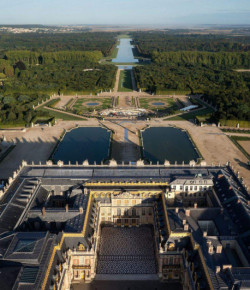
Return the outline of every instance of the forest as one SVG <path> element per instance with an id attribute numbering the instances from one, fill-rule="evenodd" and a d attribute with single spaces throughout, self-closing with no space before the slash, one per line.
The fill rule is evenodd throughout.
<path id="1" fill-rule="evenodd" d="M 49 33 L 44 36 L 39 35 L 36 41 L 34 36 L 25 34 L 24 39 L 18 35 L 9 35 L 1 36 L 0 43 L 5 39 L 8 50 L 2 50 L 0 54 L 0 125 L 19 125 L 29 124 L 32 119 L 48 115 L 47 111 L 34 111 L 33 106 L 45 99 L 54 93 L 59 94 L 89 94 L 112 89 L 114 87 L 115 77 L 117 69 L 116 66 L 99 64 L 99 60 L 112 48 L 115 42 L 114 34 L 107 33 L 105 36 L 93 33 L 91 37 L 88 33 L 81 33 L 82 38 L 87 37 L 87 40 L 80 40 L 78 34 L 71 34 L 69 38 L 64 41 L 63 37 L 66 36 L 56 34 L 53 39 Z M 79 50 L 70 45 L 70 38 L 74 39 L 79 45 Z M 43 48 L 35 49 L 42 43 L 47 46 L 44 51 Z M 7 42 L 8 37 L 13 38 L 17 37 L 18 41 L 14 40 Z M 91 50 L 83 50 L 88 47 Z M 11 44 L 15 42 L 15 47 Z"/>
<path id="2" fill-rule="evenodd" d="M 209 34 L 205 35 L 197 34 L 175 34 L 167 32 L 161 32 L 153 31 L 151 32 L 136 32 L 132 33 L 134 46 L 136 46 L 140 54 L 147 57 L 151 56 L 153 52 L 186 51 L 194 51 L 217 52 L 245 52 L 250 50 L 250 36 L 239 36 L 223 35 Z"/>
<path id="3" fill-rule="evenodd" d="M 135 77 L 137 82 L 137 86 L 143 90 L 147 90 L 159 94 L 166 94 L 171 91 L 171 92 L 193 94 L 202 94 L 205 100 L 217 107 L 216 119 L 231 119 L 250 120 L 250 98 L 249 94 L 250 84 L 250 72 L 240 73 L 232 71 L 218 70 L 211 68 L 205 67 L 201 65 L 197 66 L 192 65 L 180 66 L 173 64 L 160 66 L 155 64 L 147 66 L 138 66 L 134 68 Z"/>
<path id="4" fill-rule="evenodd" d="M 116 42 L 117 33 L 85 32 L 80 33 L 30 33 L 10 34 L 0 33 L 0 56 L 7 51 L 12 50 L 28 50 L 36 52 L 47 52 L 70 51 L 101 51 L 104 56 L 110 55 Z"/>
<path id="5" fill-rule="evenodd" d="M 205 100 L 217 108 L 217 110 L 213 117 L 217 120 L 222 119 L 227 119 L 250 120 L 250 72 L 236 72 L 235 69 L 250 69 L 250 37 L 246 36 L 238 37 L 233 37 L 214 35 L 173 35 L 162 32 L 144 32 L 140 33 L 134 33 L 134 42 L 143 55 L 150 56 L 152 61 L 151 65 L 140 66 L 134 67 L 134 74 L 138 88 L 158 94 L 178 93 L 183 94 L 201 94 Z"/>

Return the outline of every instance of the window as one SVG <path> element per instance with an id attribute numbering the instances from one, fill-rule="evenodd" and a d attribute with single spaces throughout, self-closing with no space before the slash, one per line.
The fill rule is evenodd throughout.
<path id="1" fill-rule="evenodd" d="M 194 186 L 194 190 L 197 190 L 197 186 Z"/>
<path id="2" fill-rule="evenodd" d="M 73 265 L 79 265 L 79 259 L 73 259 Z"/>
<path id="3" fill-rule="evenodd" d="M 117 200 L 117 206 L 120 206 L 121 204 L 121 200 Z"/>
<path id="4" fill-rule="evenodd" d="M 119 208 L 117 208 L 117 215 L 120 216 L 121 214 L 121 209 Z"/>
<path id="5" fill-rule="evenodd" d="M 199 186 L 199 190 L 201 191 L 202 190 L 202 186 Z"/>
<path id="6" fill-rule="evenodd" d="M 174 191 L 176 188 L 175 184 L 173 187 Z"/>
<path id="7" fill-rule="evenodd" d="M 134 207 L 132 210 L 132 215 L 135 216 L 136 214 L 136 209 Z"/>
<path id="8" fill-rule="evenodd" d="M 145 208 L 142 208 L 142 215 L 145 215 Z"/>
<path id="9" fill-rule="evenodd" d="M 185 190 L 188 191 L 188 186 L 187 187 L 186 185 Z"/>
<path id="10" fill-rule="evenodd" d="M 129 200 L 125 200 L 125 205 L 128 205 L 129 204 Z"/>
<path id="11" fill-rule="evenodd" d="M 20 239 L 16 245 L 14 249 L 14 252 L 33 252 L 36 242 L 36 240 L 34 239 Z"/>
<path id="12" fill-rule="evenodd" d="M 183 186 L 180 186 L 180 190 L 183 190 Z"/>
<path id="13" fill-rule="evenodd" d="M 136 205 L 136 200 L 132 200 L 132 205 Z"/>
<path id="14" fill-rule="evenodd" d="M 192 191 L 193 190 L 193 186 L 190 186 L 190 190 Z"/>

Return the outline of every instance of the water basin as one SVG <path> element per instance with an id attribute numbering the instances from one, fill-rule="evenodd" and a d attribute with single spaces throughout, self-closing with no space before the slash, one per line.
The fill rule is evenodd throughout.
<path id="1" fill-rule="evenodd" d="M 163 164 L 166 159 L 172 164 L 174 164 L 176 160 L 179 165 L 184 161 L 185 164 L 189 163 L 190 160 L 196 160 L 200 157 L 188 135 L 185 131 L 176 128 L 170 127 L 151 127 L 142 132 L 143 145 L 143 149 L 144 157 L 150 161 L 154 164 L 156 164 L 158 160 L 160 164 Z"/>
<path id="2" fill-rule="evenodd" d="M 96 161 L 97 164 L 100 164 L 103 160 L 108 158 L 109 154 L 110 139 L 111 135 L 110 131 L 100 127 L 81 127 L 72 130 L 66 133 L 64 137 L 58 146 L 52 158 L 55 163 L 60 160 L 67 164 L 70 161 L 73 165 L 77 162 L 81 163 L 87 159 L 91 165 Z"/>

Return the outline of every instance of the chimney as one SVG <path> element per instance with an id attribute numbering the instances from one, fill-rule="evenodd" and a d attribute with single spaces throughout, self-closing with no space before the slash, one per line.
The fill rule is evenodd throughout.
<path id="1" fill-rule="evenodd" d="M 42 216 L 44 217 L 46 212 L 45 207 L 43 207 L 42 210 Z"/>
<path id="2" fill-rule="evenodd" d="M 185 214 L 186 216 L 190 216 L 190 210 L 185 210 Z"/>
<path id="3" fill-rule="evenodd" d="M 209 245 L 208 249 L 208 253 L 211 254 L 213 254 L 213 246 L 211 245 Z"/>
<path id="4" fill-rule="evenodd" d="M 189 227 L 188 223 L 187 225 L 186 223 L 184 226 L 184 231 L 188 231 Z"/>
<path id="5" fill-rule="evenodd" d="M 216 249 L 216 253 L 220 253 L 218 254 L 222 253 L 222 245 L 217 245 Z"/>
<path id="6" fill-rule="evenodd" d="M 197 203 L 194 203 L 194 207 L 196 210 L 197 206 Z"/>
<path id="7" fill-rule="evenodd" d="M 185 225 L 186 224 L 186 220 L 184 219 L 183 221 L 183 225 Z"/>
<path id="8" fill-rule="evenodd" d="M 233 268 L 232 267 L 232 265 L 228 264 L 229 265 L 223 265 L 222 268 L 224 270 Z"/>
<path id="9" fill-rule="evenodd" d="M 68 212 L 68 208 L 69 208 L 68 204 L 66 204 L 65 209 L 66 212 Z"/>

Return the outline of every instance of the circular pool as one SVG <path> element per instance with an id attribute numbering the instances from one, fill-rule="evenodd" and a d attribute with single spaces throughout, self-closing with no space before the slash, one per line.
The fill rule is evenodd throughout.
<path id="1" fill-rule="evenodd" d="M 152 104 L 152 105 L 157 106 L 164 106 L 166 104 L 162 102 L 155 102 L 153 103 Z"/>
<path id="2" fill-rule="evenodd" d="M 96 102 L 89 102 L 91 103 L 87 103 L 86 105 L 91 106 L 96 106 L 100 104 Z"/>

